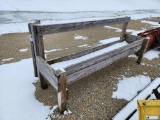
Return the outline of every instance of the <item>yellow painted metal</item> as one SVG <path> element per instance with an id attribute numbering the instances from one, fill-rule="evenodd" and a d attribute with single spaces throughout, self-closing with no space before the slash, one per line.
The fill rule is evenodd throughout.
<path id="1" fill-rule="evenodd" d="M 137 103 L 138 101 L 138 106 L 139 120 L 146 120 L 146 116 L 159 116 L 160 118 L 160 100 L 138 100 Z"/>

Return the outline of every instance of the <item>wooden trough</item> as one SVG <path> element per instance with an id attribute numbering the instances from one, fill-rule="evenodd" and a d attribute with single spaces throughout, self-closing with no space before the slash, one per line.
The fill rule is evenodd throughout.
<path id="1" fill-rule="evenodd" d="M 39 20 L 33 23 L 28 24 L 29 28 L 30 40 L 32 52 L 33 61 L 34 69 L 35 76 L 38 77 L 41 83 L 41 88 L 46 90 L 47 86 L 47 80 L 58 92 L 58 107 L 61 113 L 63 113 L 66 108 L 67 95 L 66 90 L 67 85 L 77 80 L 103 68 L 113 63 L 118 60 L 123 58 L 131 54 L 136 53 L 137 53 L 138 57 L 137 63 L 140 63 L 142 59 L 145 50 L 148 43 L 148 39 L 137 36 L 126 34 L 126 30 L 129 20 L 130 22 L 130 17 L 126 17 L 122 18 L 112 19 L 101 20 L 91 21 L 81 22 L 71 23 L 61 24 L 41 25 Z M 44 56 L 44 52 L 43 35 L 49 34 L 53 34 L 55 33 L 72 31 L 76 30 L 85 29 L 96 27 L 102 27 L 106 25 L 112 25 L 114 24 L 123 24 L 122 28 L 122 32 L 120 38 L 120 40 L 99 46 L 93 48 L 69 55 L 58 58 L 56 58 L 52 60 L 46 61 Z M 61 62 L 66 61 L 77 58 L 111 46 L 124 41 L 126 41 L 128 44 L 122 47 L 113 50 L 94 57 L 90 58 L 86 60 L 67 67 L 63 70 L 59 69 L 57 70 L 50 66 L 52 64 L 56 64 L 57 62 Z"/>

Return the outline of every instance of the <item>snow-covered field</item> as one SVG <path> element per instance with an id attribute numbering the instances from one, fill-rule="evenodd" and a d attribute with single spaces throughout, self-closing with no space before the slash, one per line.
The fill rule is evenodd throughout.
<path id="1" fill-rule="evenodd" d="M 11 11 L 38 11 L 57 12 L 67 12 L 90 11 L 107 11 L 111 10 L 113 11 L 130 10 L 149 9 L 159 9 L 160 3 L 160 1 L 158 0 L 136 0 L 132 1 L 126 0 L 111 0 L 113 1 L 105 0 L 100 0 L 102 1 L 96 0 L 74 0 L 47 0 L 43 1 L 35 0 L 13 0 L 1 0 L 1 3 L 0 10 Z"/>
<path id="2" fill-rule="evenodd" d="M 113 18 L 129 16 L 134 20 L 145 18 L 156 17 L 160 16 L 160 9 L 156 9 L 158 10 L 138 10 L 120 11 L 96 11 L 78 12 L 48 12 L 28 12 L 16 11 L 18 12 L 12 11 L 0 11 L 0 34 L 10 33 L 23 32 L 28 32 L 28 23 L 32 21 L 37 19 L 41 20 L 41 23 L 44 24 L 56 24 L 61 23 L 78 22 L 83 21 L 96 20 Z M 7 29 L 10 28 L 9 30 Z M 1 3 L 0 5 L 1 7 Z M 139 30 L 138 32 L 140 32 Z"/>
<path id="3" fill-rule="evenodd" d="M 31 21 L 37 19 L 41 19 L 43 24 L 52 23 L 61 23 L 82 21 L 102 19 L 129 16 L 133 19 L 137 19 L 149 17 L 160 17 L 160 0 L 136 0 L 132 1 L 126 0 L 114 0 L 110 1 L 106 0 L 87 0 L 89 1 L 83 0 L 79 1 L 71 0 L 63 1 L 65 0 L 46 0 L 45 2 L 38 0 L 24 0 L 0 0 L 0 34 L 20 32 L 28 32 L 27 24 Z M 0 65 L 0 120 L 45 120 L 51 112 L 54 112 L 54 109 L 58 106 L 46 106 L 42 103 L 36 100 L 35 95 L 34 97 L 35 88 L 33 84 L 37 81 L 33 74 L 33 70 L 32 59 L 31 58 L 8 64 Z M 114 98 L 122 98 L 127 100 L 131 100 L 136 94 L 136 93 L 142 89 L 149 83 L 151 78 L 147 76 L 135 76 L 137 77 L 125 78 L 121 79 L 118 85 L 118 91 L 113 93 Z M 144 57 L 150 60 L 158 57 L 159 51 L 155 50 L 150 50 L 152 51 L 147 52 Z M 132 89 L 132 93 L 124 94 L 122 87 L 128 89 L 129 89 L 127 85 L 131 82 L 133 83 Z M 76 35 L 75 37 L 76 41 L 80 39 L 87 40 L 87 38 L 83 36 Z M 133 34 L 144 31 L 144 29 L 140 31 L 130 30 Z M 153 22 L 148 22 L 154 26 L 159 26 L 158 24 Z M 15 58 L 7 58 L 3 60 L 5 61 L 10 60 Z M 22 52 L 29 50 L 25 48 L 20 50 Z M 54 49 L 50 51 L 45 50 L 46 53 L 57 50 Z M 101 44 L 105 43 L 108 41 L 102 40 Z M 68 114 L 71 113 L 72 109 L 71 111 L 64 113 Z M 119 32 L 117 28 L 113 28 Z M 145 83 L 143 79 L 147 79 Z M 133 79 L 137 79 L 134 82 Z M 54 108 L 51 111 L 50 108 Z M 146 22 L 145 20 L 141 22 Z"/>

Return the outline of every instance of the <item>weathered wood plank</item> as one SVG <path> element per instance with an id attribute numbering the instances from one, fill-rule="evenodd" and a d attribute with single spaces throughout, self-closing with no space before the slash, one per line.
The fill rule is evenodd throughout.
<path id="1" fill-rule="evenodd" d="M 59 78 L 58 81 L 58 107 L 60 112 L 63 113 L 66 109 L 67 96 L 66 89 L 66 85 L 67 77 L 66 73 L 61 74 L 58 78 Z"/>
<path id="2" fill-rule="evenodd" d="M 130 49 L 132 49 L 136 47 L 137 46 L 142 45 L 143 41 L 144 40 L 139 40 L 137 41 L 136 41 L 123 47 L 116 49 L 113 51 L 108 52 L 101 55 L 97 56 L 93 58 L 91 58 L 85 61 L 83 61 L 77 64 L 69 66 L 66 68 L 64 69 L 66 70 L 68 75 L 80 70 L 92 65 L 93 65 L 100 62 L 110 58 L 111 57 L 115 56 L 129 50 Z"/>
<path id="3" fill-rule="evenodd" d="M 43 35 L 39 35 L 37 34 L 37 30 L 36 25 L 32 25 L 33 35 L 33 41 L 35 46 L 36 56 L 40 56 L 44 59 L 45 59 L 44 54 L 44 46 L 43 39 Z"/>
<path id="4" fill-rule="evenodd" d="M 93 65 L 81 70 L 69 75 L 68 76 L 67 84 L 70 84 L 75 81 L 80 79 L 81 78 L 82 78 L 90 74 L 103 68 L 115 62 L 116 61 L 121 59 L 129 55 L 134 53 L 140 49 L 141 47 L 140 45 L 134 48 L 130 49 L 129 50 L 117 55 L 105 60 Z"/>
<path id="5" fill-rule="evenodd" d="M 125 41 L 129 43 L 132 43 L 138 40 L 144 40 L 146 38 L 142 37 L 128 34 L 125 34 Z"/>
<path id="6" fill-rule="evenodd" d="M 142 60 L 144 54 L 147 48 L 149 41 L 149 39 L 145 39 L 143 42 L 143 43 L 140 50 L 138 52 L 138 56 L 137 63 L 140 64 Z"/>
<path id="7" fill-rule="evenodd" d="M 75 53 L 68 55 L 58 58 L 56 58 L 52 60 L 48 60 L 47 63 L 50 64 L 54 64 L 55 63 L 64 61 L 73 59 L 86 55 L 96 51 L 107 47 L 117 43 L 122 42 L 120 39 L 119 41 L 117 41 L 110 43 L 102 45 L 96 47 L 81 51 L 77 53 Z"/>
<path id="8" fill-rule="evenodd" d="M 49 66 L 50 65 L 45 62 L 47 61 L 45 61 L 39 56 L 36 57 L 37 67 L 38 69 L 43 76 L 43 77 L 47 79 L 52 86 L 58 91 L 58 79 L 56 75 L 54 74 L 54 70 Z"/>
<path id="9" fill-rule="evenodd" d="M 61 24 L 45 25 L 37 25 L 37 31 L 39 35 L 42 35 L 55 33 L 64 32 L 78 30 L 91 28 L 96 27 L 101 27 L 105 25 L 121 24 L 122 23 L 128 22 L 130 19 L 130 17 L 123 17 L 125 18 L 109 19 L 102 20 L 90 21 L 83 22 L 69 23 Z"/>
<path id="10" fill-rule="evenodd" d="M 126 30 L 128 23 L 129 22 L 125 22 L 122 27 L 121 37 L 120 38 L 121 40 L 125 39 Z"/>
<path id="11" fill-rule="evenodd" d="M 33 41 L 33 36 L 32 32 L 31 27 L 33 24 L 39 24 L 40 23 L 39 19 L 38 21 L 36 21 L 32 23 L 30 23 L 28 24 L 29 32 L 30 43 L 31 47 L 32 57 L 33 62 L 34 72 L 35 77 L 38 77 L 37 68 L 36 64 L 35 51 Z"/>
<path id="12" fill-rule="evenodd" d="M 31 27 L 32 32 L 33 34 L 32 33 L 33 37 L 33 41 L 35 53 L 36 56 L 40 56 L 44 59 L 45 59 L 44 54 L 44 46 L 43 39 L 43 35 L 38 35 L 37 33 L 37 29 L 34 23 Z M 44 89 L 48 88 L 48 86 L 47 82 L 43 77 L 42 75 L 41 77 L 41 73 L 38 73 L 39 77 L 38 75 L 40 82 L 41 80 L 41 88 Z"/>
<path id="13" fill-rule="evenodd" d="M 34 47 L 33 41 L 30 41 L 31 48 L 32 58 L 33 62 L 34 72 L 35 77 L 38 77 L 37 69 L 35 56 Z"/>

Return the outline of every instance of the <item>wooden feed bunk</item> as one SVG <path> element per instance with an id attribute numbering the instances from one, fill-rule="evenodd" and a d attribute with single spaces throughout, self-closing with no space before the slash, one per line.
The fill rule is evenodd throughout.
<path id="1" fill-rule="evenodd" d="M 148 43 L 148 39 L 137 36 L 126 34 L 126 30 L 129 20 L 130 22 L 130 17 L 126 17 L 122 18 L 112 19 L 100 20 L 92 21 L 80 22 L 61 24 L 41 25 L 39 20 L 33 23 L 29 23 L 28 26 L 29 26 L 30 40 L 32 52 L 34 71 L 36 77 L 38 76 L 41 83 L 41 88 L 46 90 L 47 86 L 47 80 L 58 92 L 58 107 L 61 113 L 63 113 L 66 108 L 66 101 L 67 95 L 66 90 L 66 86 L 71 83 L 77 80 L 103 68 L 113 63 L 118 60 L 123 58 L 129 55 L 134 53 L 138 53 L 138 58 L 137 62 L 140 63 L 142 59 L 143 55 L 144 52 Z M 45 61 L 44 52 L 43 35 L 56 33 L 72 31 L 76 30 L 85 29 L 96 27 L 102 27 L 106 25 L 112 25 L 114 24 L 123 24 L 122 28 L 122 32 L 120 38 L 120 40 L 92 48 L 76 53 L 58 58 L 54 58 L 53 60 Z M 125 40 L 128 44 L 124 46 L 102 54 L 88 59 L 84 61 L 81 61 L 73 65 L 67 66 L 64 70 L 58 69 L 58 70 L 53 67 L 49 66 L 52 64 L 56 64 L 58 62 L 66 61 L 84 56 L 86 55 L 114 45 L 118 43 L 124 42 Z"/>

